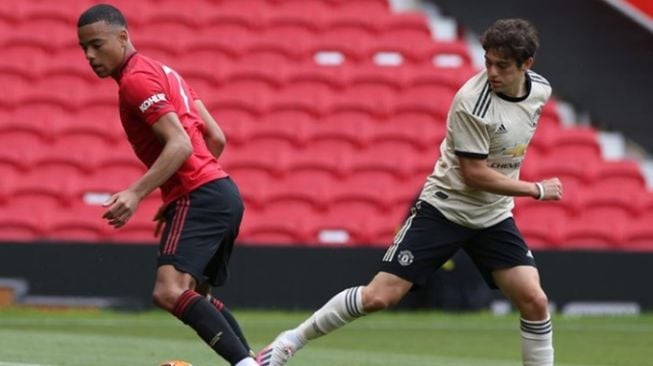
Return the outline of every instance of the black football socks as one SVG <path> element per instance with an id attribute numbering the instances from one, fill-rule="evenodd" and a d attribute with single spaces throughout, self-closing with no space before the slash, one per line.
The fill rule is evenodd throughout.
<path id="1" fill-rule="evenodd" d="M 232 365 L 234 365 L 245 358 L 250 357 L 249 349 L 243 344 L 221 312 L 217 310 L 215 306 L 204 297 L 192 290 L 186 290 L 179 298 L 172 313 L 184 323 L 193 328 L 196 332 L 212 349 L 226 360 Z"/>
<path id="2" fill-rule="evenodd" d="M 227 321 L 231 327 L 234 332 L 238 337 L 246 348 L 251 351 L 251 349 L 245 337 L 243 332 L 234 316 L 226 306 L 219 300 L 215 298 L 210 295 L 207 296 L 209 300 L 220 312 Z"/>

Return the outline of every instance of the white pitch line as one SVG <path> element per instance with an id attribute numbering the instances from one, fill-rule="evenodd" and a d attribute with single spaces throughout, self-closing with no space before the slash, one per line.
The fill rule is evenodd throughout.
<path id="1" fill-rule="evenodd" d="M 6 362 L 0 361 L 0 366 L 54 366 L 52 365 L 40 364 L 24 363 L 10 362 Z"/>

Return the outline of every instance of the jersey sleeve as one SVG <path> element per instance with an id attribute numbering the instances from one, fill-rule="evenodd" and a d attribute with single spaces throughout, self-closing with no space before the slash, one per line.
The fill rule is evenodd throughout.
<path id="1" fill-rule="evenodd" d="M 162 116 L 170 112 L 176 112 L 175 108 L 171 102 L 160 80 L 158 80 L 156 75 L 152 75 L 145 73 L 132 74 L 126 79 L 121 81 L 120 92 L 120 96 L 124 103 L 137 114 L 140 115 L 147 124 L 152 125 L 158 121 Z"/>
<path id="2" fill-rule="evenodd" d="M 463 109 L 457 109 L 452 115 L 450 122 L 451 136 L 453 143 L 455 154 L 459 156 L 482 159 L 489 157 L 490 138 L 487 126 L 483 121 Z"/>
<path id="3" fill-rule="evenodd" d="M 188 90 L 189 92 L 190 98 L 192 101 L 201 99 L 197 93 L 192 87 L 188 86 Z"/>

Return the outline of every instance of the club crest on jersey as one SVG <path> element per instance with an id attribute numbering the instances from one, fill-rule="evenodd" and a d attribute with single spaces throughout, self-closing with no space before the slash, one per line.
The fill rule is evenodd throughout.
<path id="1" fill-rule="evenodd" d="M 543 106 L 540 106 L 535 112 L 532 118 L 531 124 L 534 128 L 536 126 L 539 119 L 543 110 Z"/>
<path id="2" fill-rule="evenodd" d="M 144 101 L 143 101 L 139 107 L 140 111 L 143 113 L 149 109 L 153 104 L 166 100 L 166 97 L 164 93 L 159 93 L 153 95 L 149 97 Z"/>
<path id="3" fill-rule="evenodd" d="M 404 251 L 399 252 L 397 256 L 398 263 L 403 266 L 407 266 L 413 263 L 414 259 L 414 256 L 411 251 L 407 250 L 402 250 Z"/>

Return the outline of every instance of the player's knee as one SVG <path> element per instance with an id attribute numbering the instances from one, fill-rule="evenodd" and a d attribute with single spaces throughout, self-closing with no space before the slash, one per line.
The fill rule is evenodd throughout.
<path id="1" fill-rule="evenodd" d="M 368 313 L 387 309 L 394 306 L 398 303 L 400 299 L 388 292 L 369 291 L 371 292 L 363 292 L 363 305 L 364 311 Z"/>
<path id="2" fill-rule="evenodd" d="M 176 304 L 177 300 L 181 294 L 179 291 L 174 291 L 173 289 L 162 287 L 158 287 L 154 289 L 152 296 L 153 303 L 160 308 L 169 312 L 173 311 Z"/>
<path id="3" fill-rule="evenodd" d="M 548 314 L 548 299 L 545 293 L 541 289 L 536 291 L 531 291 L 525 294 L 522 298 L 519 305 L 520 310 L 523 316 L 535 320 L 540 320 L 545 318 Z"/>

